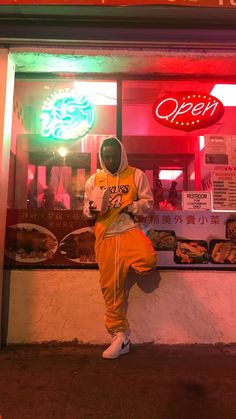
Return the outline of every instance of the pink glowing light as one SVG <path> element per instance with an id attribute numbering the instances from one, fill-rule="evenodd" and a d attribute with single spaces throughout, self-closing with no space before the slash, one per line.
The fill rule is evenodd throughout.
<path id="1" fill-rule="evenodd" d="M 159 174 L 159 179 L 162 180 L 174 180 L 178 178 L 182 173 L 182 170 L 161 170 Z"/>

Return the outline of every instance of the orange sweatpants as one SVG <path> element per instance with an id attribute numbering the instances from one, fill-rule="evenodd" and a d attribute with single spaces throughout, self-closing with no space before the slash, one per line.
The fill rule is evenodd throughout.
<path id="1" fill-rule="evenodd" d="M 119 332 L 117 331 L 125 332 L 129 327 L 125 312 L 125 291 L 124 286 L 125 278 L 129 268 L 133 268 L 137 273 L 145 273 L 152 269 L 156 266 L 157 258 L 157 254 L 153 247 L 151 242 L 140 229 L 136 228 L 115 236 L 104 238 L 99 246 L 96 250 L 96 255 L 99 267 L 100 275 L 100 283 L 106 307 L 105 314 L 105 325 L 109 333 Z"/>

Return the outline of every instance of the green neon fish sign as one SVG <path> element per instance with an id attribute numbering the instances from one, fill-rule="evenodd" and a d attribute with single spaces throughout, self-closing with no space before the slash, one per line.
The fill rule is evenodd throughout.
<path id="1" fill-rule="evenodd" d="M 90 101 L 87 96 L 79 94 L 76 90 L 68 88 L 60 89 L 52 94 L 44 101 L 40 118 L 41 122 L 41 136 L 48 138 L 52 138 L 58 140 L 74 140 L 84 136 L 92 129 L 95 119 L 95 110 L 93 105 Z"/>

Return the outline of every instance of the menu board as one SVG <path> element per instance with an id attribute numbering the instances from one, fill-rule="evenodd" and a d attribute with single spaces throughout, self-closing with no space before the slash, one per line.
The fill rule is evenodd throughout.
<path id="1" fill-rule="evenodd" d="M 214 170 L 212 173 L 212 184 L 213 206 L 213 210 L 236 211 L 236 170 Z"/>
<path id="2" fill-rule="evenodd" d="M 84 218 L 82 211 L 72 210 L 55 210 L 34 209 L 30 210 L 8 210 L 5 246 L 5 267 L 10 269 L 19 268 L 29 269 L 36 268 L 97 268 L 95 253 L 95 239 L 93 222 Z M 197 267 L 205 269 L 236 269 L 236 214 L 229 214 L 225 212 L 217 213 L 206 211 L 192 211 L 155 211 L 146 217 L 139 219 L 141 229 L 151 241 L 158 255 L 157 267 L 162 268 L 185 269 Z"/>

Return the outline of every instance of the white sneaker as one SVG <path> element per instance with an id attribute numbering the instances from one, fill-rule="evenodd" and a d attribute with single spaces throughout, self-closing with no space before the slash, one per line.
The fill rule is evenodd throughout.
<path id="1" fill-rule="evenodd" d="M 117 358 L 121 355 L 128 353 L 130 349 L 130 340 L 126 338 L 125 334 L 121 332 L 116 332 L 113 337 L 111 345 L 103 352 L 102 357 L 106 359 L 113 359 Z"/>

